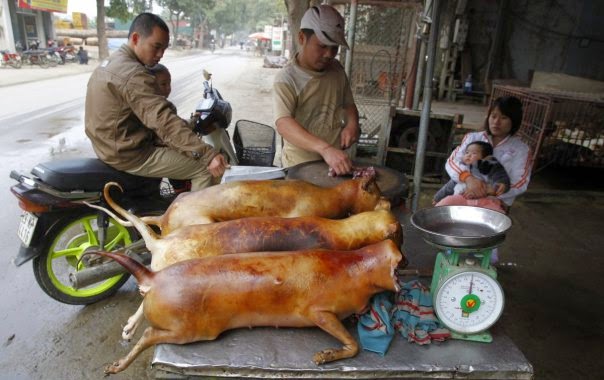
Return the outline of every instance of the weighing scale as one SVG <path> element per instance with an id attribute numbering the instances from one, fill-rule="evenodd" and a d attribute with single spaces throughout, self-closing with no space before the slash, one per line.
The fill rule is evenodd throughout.
<path id="1" fill-rule="evenodd" d="M 431 286 L 431 290 L 435 313 L 443 325 L 452 331 L 452 338 L 482 342 L 492 342 L 492 337 L 487 330 L 497 321 L 503 312 L 504 302 L 504 294 L 502 288 L 498 282 L 495 268 L 489 264 L 493 250 L 505 240 L 505 233 L 511 226 L 511 221 L 506 215 L 489 209 L 467 206 L 444 206 L 419 211 L 412 216 L 411 223 L 420 230 L 425 241 L 439 249 L 435 263 Z"/>

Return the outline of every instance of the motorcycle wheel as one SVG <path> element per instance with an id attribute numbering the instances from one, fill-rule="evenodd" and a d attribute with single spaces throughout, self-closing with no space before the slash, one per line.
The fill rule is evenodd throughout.
<path id="1" fill-rule="evenodd" d="M 10 63 L 9 63 L 12 67 L 16 69 L 20 69 L 22 66 L 22 61 L 20 60 L 14 60 Z"/>
<path id="2" fill-rule="evenodd" d="M 48 56 L 47 59 L 48 62 L 50 67 L 56 67 L 58 63 L 58 60 L 53 56 Z"/>
<path id="3" fill-rule="evenodd" d="M 37 61 L 42 68 L 47 68 L 49 67 L 49 63 L 46 57 L 40 55 L 39 57 L 38 55 Z"/>
<path id="4" fill-rule="evenodd" d="M 45 293 L 59 302 L 75 305 L 84 305 L 93 303 L 113 295 L 129 279 L 129 274 L 121 274 L 81 289 L 74 289 L 69 282 L 69 273 L 84 269 L 84 265 L 79 260 L 86 249 L 90 247 L 99 247 L 98 239 L 97 214 L 90 212 L 76 215 L 56 224 L 49 233 L 49 237 L 43 245 L 41 254 L 33 260 L 33 267 L 36 280 Z M 132 243 L 134 234 L 110 218 L 104 250 L 110 251 L 120 248 Z"/>

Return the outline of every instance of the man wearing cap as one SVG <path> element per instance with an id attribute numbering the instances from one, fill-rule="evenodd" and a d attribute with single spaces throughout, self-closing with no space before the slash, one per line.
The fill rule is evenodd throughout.
<path id="1" fill-rule="evenodd" d="M 344 18 L 330 5 L 320 5 L 308 9 L 302 18 L 300 31 L 298 37 L 301 49 L 290 63 L 277 74 L 274 83 L 274 111 L 277 130 L 284 140 L 281 159 L 283 167 L 288 167 L 305 162 L 323 159 L 337 175 L 348 174 L 352 169 L 352 162 L 345 150 L 358 140 L 359 136 L 358 112 L 354 102 L 348 79 L 342 66 L 335 58 L 340 45 L 348 47 L 344 35 Z"/>

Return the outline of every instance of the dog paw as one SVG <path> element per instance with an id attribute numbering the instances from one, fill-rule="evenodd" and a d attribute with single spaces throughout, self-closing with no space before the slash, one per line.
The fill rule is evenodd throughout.
<path id="1" fill-rule="evenodd" d="M 129 323 L 123 328 L 122 333 L 122 339 L 129 341 L 132 339 L 138 327 L 138 323 Z"/>
<path id="2" fill-rule="evenodd" d="M 318 365 L 335 360 L 334 355 L 334 350 L 328 349 L 320 351 L 314 354 L 313 359 L 314 363 Z"/>
<path id="3" fill-rule="evenodd" d="M 124 328 L 122 332 L 122 339 L 129 341 L 131 340 L 134 334 L 135 333 L 131 330 Z"/>
<path id="4" fill-rule="evenodd" d="M 105 375 L 115 374 L 121 371 L 120 365 L 120 361 L 118 361 L 106 366 L 104 371 Z"/>

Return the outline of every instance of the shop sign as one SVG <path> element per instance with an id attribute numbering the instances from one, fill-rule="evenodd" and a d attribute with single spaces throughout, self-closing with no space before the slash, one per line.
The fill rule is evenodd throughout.
<path id="1" fill-rule="evenodd" d="M 37 10 L 49 12 L 55 12 L 66 13 L 67 11 L 68 0 L 18 0 L 18 8 Z"/>
<path id="2" fill-rule="evenodd" d="M 282 44 L 283 42 L 283 28 L 281 27 L 273 27 L 272 30 L 272 50 L 275 51 L 281 51 L 283 48 Z"/>

